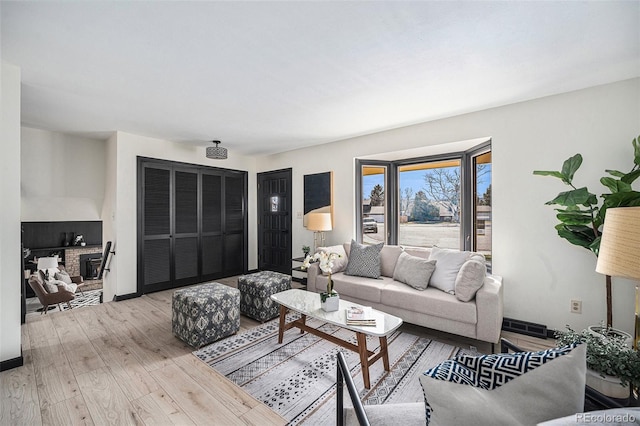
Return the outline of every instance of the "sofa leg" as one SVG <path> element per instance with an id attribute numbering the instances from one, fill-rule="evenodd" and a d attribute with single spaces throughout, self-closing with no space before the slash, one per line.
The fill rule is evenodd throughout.
<path id="1" fill-rule="evenodd" d="M 496 353 L 495 350 L 495 343 L 491 343 L 491 354 L 495 354 Z"/>

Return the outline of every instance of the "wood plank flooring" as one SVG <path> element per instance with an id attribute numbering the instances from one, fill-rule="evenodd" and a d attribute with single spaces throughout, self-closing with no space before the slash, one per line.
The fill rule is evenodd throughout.
<path id="1" fill-rule="evenodd" d="M 95 306 L 45 314 L 29 314 L 22 328 L 22 344 L 25 365 L 0 373 L 0 425 L 283 425 L 287 422 L 254 398 L 191 354 L 192 349 L 171 334 L 171 298 L 173 289 L 119 302 L 110 302 Z M 477 346 L 481 352 L 490 353 L 491 346 L 480 342 L 405 324 L 408 332 L 422 335 L 459 346 Z M 553 346 L 552 342 L 505 332 L 505 337 L 527 349 L 537 349 Z M 241 331 L 256 327 L 257 321 L 241 316 Z M 217 281 L 235 287 L 238 278 L 232 277 Z"/>

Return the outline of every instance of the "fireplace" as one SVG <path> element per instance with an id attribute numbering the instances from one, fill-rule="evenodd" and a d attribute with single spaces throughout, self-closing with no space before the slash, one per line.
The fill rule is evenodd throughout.
<path id="1" fill-rule="evenodd" d="M 80 274 L 85 279 L 96 279 L 98 276 L 99 269 L 101 262 L 101 253 L 95 253 L 91 254 L 80 254 L 79 258 Z"/>

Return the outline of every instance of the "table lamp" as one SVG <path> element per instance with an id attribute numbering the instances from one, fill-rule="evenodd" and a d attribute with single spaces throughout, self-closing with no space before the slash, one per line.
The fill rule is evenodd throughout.
<path id="1" fill-rule="evenodd" d="M 325 238 L 324 231 L 332 231 L 331 213 L 309 213 L 308 217 L 307 228 L 309 230 L 314 231 L 314 254 L 318 247 L 317 240 L 320 239 L 320 247 L 324 246 Z"/>
<path id="2" fill-rule="evenodd" d="M 38 270 L 43 270 L 45 275 L 45 279 L 48 280 L 49 278 L 49 274 L 48 270 L 51 268 L 57 268 L 58 266 L 58 260 L 57 256 L 55 257 L 42 257 L 38 258 L 37 266 Z"/>
<path id="3" fill-rule="evenodd" d="M 596 271 L 602 274 L 630 279 L 636 283 L 635 290 L 635 315 L 634 348 L 638 349 L 640 326 L 640 298 L 638 288 L 638 281 L 640 281 L 640 207 L 620 207 L 606 209 L 605 221 L 602 232 Z"/>

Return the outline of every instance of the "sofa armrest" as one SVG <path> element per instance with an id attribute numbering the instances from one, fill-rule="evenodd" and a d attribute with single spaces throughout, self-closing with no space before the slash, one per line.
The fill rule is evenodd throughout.
<path id="1" fill-rule="evenodd" d="M 316 280 L 320 272 L 318 263 L 311 263 L 307 270 L 307 290 L 310 291 L 317 292 L 316 288 Z"/>
<path id="2" fill-rule="evenodd" d="M 478 321 L 476 327 L 477 339 L 493 343 L 497 343 L 500 337 L 503 320 L 503 292 L 502 277 L 493 275 L 488 275 L 485 279 L 484 284 L 476 294 L 476 305 Z"/>

